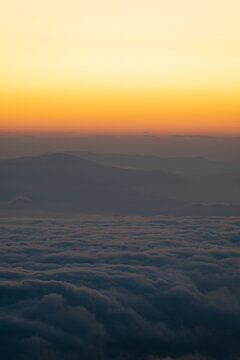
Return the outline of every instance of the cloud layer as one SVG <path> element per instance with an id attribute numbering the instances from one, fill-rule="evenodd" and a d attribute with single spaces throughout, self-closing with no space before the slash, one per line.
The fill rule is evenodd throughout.
<path id="1" fill-rule="evenodd" d="M 39 359 L 76 360 L 80 359 L 121 360 L 139 359 L 144 360 L 240 360 L 239 336 L 240 332 L 240 217 L 196 218 L 154 217 L 150 218 L 123 218 L 83 217 L 78 219 L 66 220 L 27 219 L 23 221 L 0 219 L 0 337 L 0 351 L 4 359 Z"/>

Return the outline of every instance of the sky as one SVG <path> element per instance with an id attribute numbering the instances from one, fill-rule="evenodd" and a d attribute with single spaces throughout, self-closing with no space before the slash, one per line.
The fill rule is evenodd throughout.
<path id="1" fill-rule="evenodd" d="M 122 133 L 183 134 L 240 135 L 240 31 L 239 22 L 240 4 L 239 0 L 204 0 L 200 1 L 186 0 L 137 0 L 50 0 L 37 1 L 33 0 L 10 0 L 0 3 L 0 132 L 38 132 Z"/>

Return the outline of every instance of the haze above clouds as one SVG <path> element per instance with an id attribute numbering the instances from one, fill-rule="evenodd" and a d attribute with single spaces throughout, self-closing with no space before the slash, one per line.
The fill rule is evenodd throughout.
<path id="1" fill-rule="evenodd" d="M 211 160 L 239 162 L 240 144 L 240 137 L 221 137 L 193 135 L 194 136 L 152 136 L 151 133 L 147 133 L 143 136 L 118 135 L 114 136 L 100 136 L 73 134 L 44 134 L 40 135 L 34 134 L 26 134 L 0 133 L 0 159 L 6 159 L 10 157 L 37 155 L 48 152 L 59 152 L 74 151 L 72 152 L 87 151 L 101 153 L 110 153 L 152 155 L 156 155 L 162 157 L 204 157 Z"/>
<path id="2" fill-rule="evenodd" d="M 51 216 L 55 215 L 68 216 L 79 214 L 130 215 L 240 215 L 240 169 L 238 163 L 223 161 L 217 161 L 195 156 L 167 158 L 148 155 L 79 152 L 69 151 L 64 153 L 48 153 L 38 156 L 29 156 L 0 160 L 0 216 Z M 31 142 L 35 140 L 30 138 Z"/>

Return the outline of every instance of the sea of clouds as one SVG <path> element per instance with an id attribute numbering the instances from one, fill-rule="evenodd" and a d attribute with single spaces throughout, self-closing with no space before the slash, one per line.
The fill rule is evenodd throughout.
<path id="1" fill-rule="evenodd" d="M 240 217 L 178 217 L 129 218 L 125 217 L 83 217 L 76 219 L 0 219 L 0 353 L 2 359 L 13 360 L 86 360 L 161 360 L 240 360 Z"/>

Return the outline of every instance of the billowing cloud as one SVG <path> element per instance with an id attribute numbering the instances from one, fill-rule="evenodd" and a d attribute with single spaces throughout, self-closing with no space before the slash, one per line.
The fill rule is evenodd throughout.
<path id="1" fill-rule="evenodd" d="M 77 219 L 51 219 L 0 220 L 0 227 L 0 338 L 0 348 L 3 359 L 40 359 L 76 360 L 80 359 L 155 360 L 236 360 L 240 357 L 239 335 L 240 331 L 240 261 L 240 221 L 238 217 L 186 218 L 163 217 L 143 218 L 114 217 L 110 218 L 96 217 L 84 217 Z"/>

